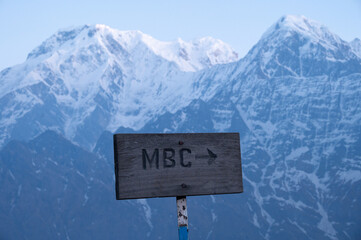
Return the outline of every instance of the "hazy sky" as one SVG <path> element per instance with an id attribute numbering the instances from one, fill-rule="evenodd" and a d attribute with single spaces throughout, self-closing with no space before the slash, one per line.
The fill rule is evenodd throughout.
<path id="1" fill-rule="evenodd" d="M 288 14 L 302 15 L 322 23 L 345 40 L 350 41 L 356 37 L 361 38 L 361 0 L 266 0 L 262 1 L 222 0 L 217 1 L 209 0 L 131 0 L 127 1 L 115 0 L 104 0 L 100 1 L 86 0 L 63 0 L 59 1 L 45 0 L 0 0 L 0 70 L 24 62 L 28 53 L 51 35 L 60 29 L 80 25 L 101 23 L 120 30 L 139 30 L 160 40 L 171 41 L 179 37 L 185 40 L 191 40 L 198 37 L 211 36 L 222 40 L 230 44 L 242 57 L 259 39 L 265 30 L 282 16 Z"/>

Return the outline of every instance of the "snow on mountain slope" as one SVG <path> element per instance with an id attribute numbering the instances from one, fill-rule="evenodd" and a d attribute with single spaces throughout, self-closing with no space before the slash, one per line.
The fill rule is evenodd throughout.
<path id="1" fill-rule="evenodd" d="M 246 203 L 253 202 L 252 209 L 243 209 L 251 215 L 254 214 L 264 238 L 292 238 L 291 227 L 294 234 L 300 234 L 295 238 L 312 239 L 352 239 L 360 234 L 356 226 L 361 223 L 361 219 L 353 213 L 361 210 L 361 203 L 350 189 L 361 190 L 361 60 L 349 44 L 323 27 L 301 16 L 287 16 L 282 18 L 268 31 L 241 62 L 225 65 L 226 70 L 210 70 L 201 82 L 208 82 L 211 76 L 223 74 L 229 84 L 223 87 L 224 94 L 217 100 L 218 93 L 209 100 L 203 97 L 206 102 L 222 101 L 227 95 L 237 110 L 228 114 L 228 123 L 233 123 L 234 114 L 239 114 L 242 120 L 240 125 L 245 124 L 250 133 L 249 137 L 242 141 L 242 156 L 246 182 L 245 189 L 249 189 Z M 210 111 L 214 112 L 218 107 L 210 105 Z M 229 124 L 228 129 L 234 129 L 237 125 Z M 217 130 L 217 125 L 213 124 L 213 129 Z"/>
<path id="2" fill-rule="evenodd" d="M 350 42 L 350 44 L 353 50 L 358 57 L 361 57 L 361 40 L 359 38 L 355 38 L 354 40 Z"/>
<path id="3" fill-rule="evenodd" d="M 250 52 L 245 58 L 250 60 L 259 59 L 252 64 L 259 64 L 258 73 L 267 77 L 280 76 L 289 74 L 300 77 L 306 76 L 319 75 L 326 71 L 330 71 L 339 62 L 349 63 L 342 65 L 349 69 L 354 69 L 358 64 L 358 58 L 354 51 L 351 51 L 351 47 L 349 43 L 343 40 L 335 34 L 331 32 L 324 26 L 318 23 L 308 19 L 303 16 L 287 16 L 281 18 L 271 27 L 266 32 L 262 37 L 258 44 L 253 47 Z M 248 68 L 253 69 L 249 62 L 245 61 L 244 66 Z"/>
<path id="4" fill-rule="evenodd" d="M 21 227 L 23 235 L 46 233 L 48 239 L 56 238 L 56 232 L 73 239 L 87 235 L 90 224 L 97 223 L 100 215 L 106 212 L 113 217 L 110 198 L 99 199 L 98 191 L 107 196 L 114 196 L 114 188 L 109 186 L 109 175 L 112 171 L 112 133 L 118 128 L 117 132 L 202 132 L 235 131 L 241 133 L 242 165 L 245 192 L 239 195 L 190 198 L 190 206 L 194 207 L 190 218 L 192 238 L 205 239 L 360 239 L 361 203 L 358 196 L 361 189 L 361 63 L 354 44 L 343 41 L 325 27 L 302 16 L 285 16 L 272 26 L 244 58 L 236 62 L 214 66 L 202 65 L 203 70 L 194 72 L 200 58 L 193 59 L 191 64 L 178 54 L 180 43 L 157 43 L 137 32 L 116 32 L 103 26 L 85 27 L 68 34 L 59 32 L 30 54 L 26 63 L 1 72 L 0 87 L 8 84 L 0 98 L 2 139 L 11 138 L 29 139 L 47 129 L 52 129 L 66 136 L 66 140 L 51 133 L 44 134 L 29 143 L 20 143 L 27 150 L 22 154 L 16 140 L 1 151 L 0 173 L 1 205 L 6 216 L 11 216 L 11 224 L 5 216 L 1 225 L 15 230 L 26 215 L 31 223 L 47 218 L 56 225 L 54 232 L 48 231 L 48 224 Z M 123 207 L 128 215 L 118 214 L 116 219 L 128 223 L 132 220 L 143 227 L 135 239 L 158 238 L 169 239 L 172 221 L 176 219 L 169 215 L 175 205 L 173 199 L 134 201 L 130 209 L 127 201 Z M 91 150 L 99 137 L 91 162 L 105 161 L 102 168 L 77 166 L 63 167 L 59 162 L 76 159 L 70 157 L 75 151 L 82 155 L 86 152 L 70 143 L 69 139 Z M 55 174 L 74 173 L 73 187 L 57 200 L 58 205 L 72 195 L 71 205 L 59 213 L 59 207 L 53 209 L 51 193 L 42 189 L 64 189 L 67 183 Z M 119 229 L 118 221 L 103 222 L 99 231 L 92 236 L 117 236 Z M 50 210 L 34 215 L 26 203 L 19 201 L 19 194 L 33 197 L 32 201 Z M 59 163 L 41 170 L 33 159 Z M 133 228 L 124 227 L 124 234 L 131 236 Z M 32 175 L 28 175 L 30 169 L 22 167 L 23 159 L 30 167 Z M 78 179 L 78 167 L 83 179 L 90 179 L 92 183 Z M 187 56 L 198 55 L 195 47 Z M 107 208 L 103 210 L 93 207 L 89 208 L 90 204 Z M 232 53 L 225 53 L 218 61 Z M 85 177 L 88 170 L 95 171 Z M 86 208 L 87 216 L 80 210 Z M 57 212 L 63 217 L 60 222 Z"/>
<path id="5" fill-rule="evenodd" d="M 192 75 L 194 71 L 210 67 L 215 64 L 231 62 L 237 60 L 237 54 L 227 45 L 219 40 L 208 38 L 204 38 L 190 42 L 185 42 L 180 39 L 176 42 L 162 42 L 138 31 L 118 31 L 103 25 L 94 25 L 60 31 L 52 36 L 29 54 L 26 63 L 4 70 L 0 74 L 0 98 L 1 116 L 0 127 L 1 131 L 0 142 L 2 144 L 11 138 L 28 139 L 33 137 L 46 129 L 52 129 L 61 133 L 70 139 L 87 147 L 91 147 L 104 129 L 114 130 L 120 126 L 139 128 L 155 115 L 180 106 L 185 106 L 192 98 Z M 88 131 L 89 126 L 93 131 Z"/>
<path id="6" fill-rule="evenodd" d="M 195 132 L 239 131 L 241 135 L 242 160 L 244 175 L 244 192 L 237 203 L 239 210 L 223 219 L 232 219 L 227 225 L 242 226 L 252 225 L 259 230 L 249 230 L 248 235 L 258 234 L 257 239 L 356 239 L 360 237 L 359 227 L 361 219 L 356 212 L 361 211 L 361 204 L 356 193 L 361 190 L 361 61 L 350 45 L 321 25 L 301 16 L 285 16 L 275 23 L 246 56 L 238 62 L 214 67 L 201 75 L 198 84 L 202 90 L 217 89 L 210 94 L 206 91 L 201 93 L 200 98 L 174 113 L 168 113 L 146 124 L 141 132 Z M 214 228 L 211 233 L 216 239 L 222 239 L 223 230 Z M 221 216 L 224 209 L 215 209 L 214 214 Z M 242 236 L 235 233 L 229 238 L 236 239 Z"/>
<path id="7" fill-rule="evenodd" d="M 210 37 L 206 37 L 189 42 L 185 42 L 181 38 L 174 42 L 163 42 L 139 31 L 121 31 L 113 29 L 105 25 L 97 24 L 94 26 L 83 26 L 78 28 L 61 31 L 51 37 L 40 46 L 33 50 L 28 56 L 29 59 L 42 55 L 51 54 L 66 43 L 81 45 L 88 44 L 90 39 L 105 43 L 104 38 L 110 42 L 114 42 L 109 37 L 114 38 L 124 50 L 134 55 L 138 54 L 142 55 L 140 45 L 144 45 L 151 50 L 157 55 L 171 62 L 175 62 L 182 71 L 195 71 L 217 64 L 222 64 L 238 60 L 238 55 L 231 47 L 220 40 Z M 115 53 L 113 48 L 110 52 Z"/>

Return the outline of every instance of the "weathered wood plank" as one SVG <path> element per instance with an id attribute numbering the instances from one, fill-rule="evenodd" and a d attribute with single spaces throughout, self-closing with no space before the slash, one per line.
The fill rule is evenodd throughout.
<path id="1" fill-rule="evenodd" d="M 116 187 L 116 199 L 128 199 L 158 197 L 185 196 L 214 194 L 237 193 L 243 192 L 239 134 L 237 133 L 191 133 L 187 134 L 114 134 L 114 152 Z"/>

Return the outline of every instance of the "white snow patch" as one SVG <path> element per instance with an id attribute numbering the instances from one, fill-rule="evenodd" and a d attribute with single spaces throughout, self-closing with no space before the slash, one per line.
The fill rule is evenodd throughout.
<path id="1" fill-rule="evenodd" d="M 83 206 L 86 205 L 87 202 L 89 198 L 86 192 L 84 195 L 84 199 Z"/>
<path id="2" fill-rule="evenodd" d="M 259 224 L 257 215 L 258 214 L 254 213 L 253 218 L 253 225 L 254 225 L 259 228 L 260 228 L 260 224 Z"/>
<path id="3" fill-rule="evenodd" d="M 8 172 L 12 179 L 15 181 L 15 177 L 10 169 L 9 171 L 8 169 Z"/>
<path id="4" fill-rule="evenodd" d="M 152 219 L 150 218 L 152 218 L 152 214 L 150 206 L 148 204 L 146 199 L 138 199 L 137 201 L 142 207 L 144 212 L 145 218 L 146 221 L 150 228 L 153 229 Z"/>
<path id="5" fill-rule="evenodd" d="M 21 195 L 22 185 L 19 185 L 17 195 L 19 197 Z"/>
<path id="6" fill-rule="evenodd" d="M 216 222 L 218 218 L 216 214 L 215 214 L 213 209 L 211 210 L 212 220 L 214 222 Z"/>
<path id="7" fill-rule="evenodd" d="M 285 160 L 291 160 L 299 158 L 301 155 L 309 151 L 309 148 L 307 147 L 299 147 L 301 148 L 294 149 L 290 154 L 285 157 Z"/>
<path id="8" fill-rule="evenodd" d="M 75 172 L 83 178 L 86 179 L 84 175 L 83 174 L 78 171 L 80 170 L 78 170 Z"/>
<path id="9" fill-rule="evenodd" d="M 349 171 L 338 172 L 337 174 L 339 178 L 345 182 L 351 182 L 351 184 L 355 183 L 356 182 L 361 181 L 361 171 L 357 170 L 347 170 Z"/>
<path id="10" fill-rule="evenodd" d="M 257 122 L 257 124 L 259 124 L 266 133 L 268 136 L 272 136 L 273 133 L 276 129 L 275 125 L 273 124 L 269 121 L 268 121 L 264 123 L 262 122 Z"/>
<path id="11" fill-rule="evenodd" d="M 209 239 L 211 236 L 213 232 L 213 230 L 212 230 L 207 234 L 207 238 L 205 239 Z"/>
<path id="12" fill-rule="evenodd" d="M 307 130 L 309 129 L 307 126 L 307 124 L 303 122 L 296 120 L 293 121 L 294 126 Z"/>
<path id="13" fill-rule="evenodd" d="M 58 164 L 58 163 L 50 158 L 48 158 L 46 159 L 52 163 L 57 166 Z"/>
<path id="14" fill-rule="evenodd" d="M 336 236 L 336 231 L 333 226 L 331 222 L 329 221 L 327 212 L 325 210 L 321 204 L 319 202 L 318 205 L 318 211 L 321 216 L 321 219 L 317 226 L 320 230 L 324 231 L 329 238 L 333 239 L 337 239 Z"/>

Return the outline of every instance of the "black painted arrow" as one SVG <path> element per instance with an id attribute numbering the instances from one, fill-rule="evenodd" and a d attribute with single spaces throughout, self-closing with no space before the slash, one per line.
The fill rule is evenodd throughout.
<path id="1" fill-rule="evenodd" d="M 195 155 L 195 158 L 202 159 L 208 158 L 208 165 L 210 165 L 214 162 L 217 157 L 217 155 L 211 151 L 211 150 L 207 148 L 208 154 L 209 155 Z"/>

